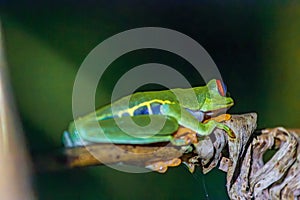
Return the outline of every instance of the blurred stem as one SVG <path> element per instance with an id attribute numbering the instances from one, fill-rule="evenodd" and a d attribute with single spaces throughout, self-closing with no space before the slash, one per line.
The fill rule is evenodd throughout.
<path id="1" fill-rule="evenodd" d="M 0 161 L 0 172 L 1 176 L 0 183 L 0 193 L 1 199 L 17 200 L 22 199 L 34 199 L 30 183 L 30 176 L 28 164 L 28 156 L 26 150 L 24 146 L 24 141 L 19 121 L 17 116 L 15 107 L 11 92 L 11 88 L 9 86 L 5 59 L 4 58 L 3 37 L 0 24 Z"/>

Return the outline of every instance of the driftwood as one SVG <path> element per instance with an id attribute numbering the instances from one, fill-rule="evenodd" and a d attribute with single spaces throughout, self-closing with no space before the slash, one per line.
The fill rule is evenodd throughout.
<path id="1" fill-rule="evenodd" d="M 232 115 L 232 118 L 224 123 L 232 129 L 236 136 L 235 138 L 230 138 L 224 131 L 217 129 L 210 135 L 199 139 L 199 141 L 190 145 L 188 149 L 164 143 L 145 145 L 125 145 L 103 144 L 96 144 L 83 147 L 67 148 L 63 150 L 47 156 L 35 157 L 36 169 L 39 170 L 81 167 L 104 164 L 123 164 L 144 167 L 164 173 L 171 166 L 175 166 L 179 165 L 181 161 L 188 166 L 192 173 L 194 167 L 199 165 L 202 169 L 203 173 L 207 173 L 219 164 L 219 168 L 227 173 L 227 183 L 226 188 L 231 199 L 295 199 L 299 198 L 300 192 L 300 153 L 299 136 L 300 130 L 287 130 L 282 128 L 267 129 L 255 132 L 257 115 L 254 113 L 240 115 Z M 265 153 L 269 154 L 269 150 L 276 151 L 269 160 L 264 161 Z M 189 132 L 190 130 L 181 127 L 177 132 Z M 155 168 L 156 165 L 151 163 L 159 163 L 159 167 Z M 161 163 L 168 163 L 162 167 Z M 172 160 L 172 164 L 167 162 Z"/>
<path id="2" fill-rule="evenodd" d="M 216 152 L 210 157 L 202 160 L 202 164 L 203 172 L 206 173 L 216 166 L 221 156 L 220 150 L 230 155 L 221 159 L 219 168 L 227 173 L 227 190 L 231 199 L 300 199 L 300 130 L 294 129 L 287 130 L 281 127 L 253 132 L 256 127 L 256 116 L 254 113 L 232 117 L 231 121 L 224 122 L 231 127 L 236 135 L 236 139 L 231 139 L 225 134 L 220 134 L 221 130 L 216 130 L 207 140 L 214 141 L 213 146 L 205 146 L 212 152 Z M 264 157 L 271 149 L 276 151 L 269 160 L 264 161 Z M 198 145 L 203 149 L 202 143 L 208 144 L 203 139 Z M 223 148 L 225 142 L 227 145 L 228 149 Z M 204 165 L 208 163 L 211 163 L 207 166 Z"/>
<path id="3" fill-rule="evenodd" d="M 299 145 L 300 139 L 299 134 L 299 130 L 287 130 L 281 127 L 278 128 L 262 130 L 262 134 L 254 138 L 238 156 L 232 155 L 230 157 L 230 161 L 238 161 L 241 165 L 228 165 L 227 182 L 227 190 L 231 199 L 295 199 L 300 198 L 300 149 Z M 270 150 L 276 150 L 276 153 L 268 160 L 264 162 L 264 155 Z M 234 143 L 229 143 L 228 146 L 237 145 Z M 239 174 L 232 173 L 232 171 L 237 172 L 237 170 Z M 222 163 L 230 163 L 222 161 Z"/>

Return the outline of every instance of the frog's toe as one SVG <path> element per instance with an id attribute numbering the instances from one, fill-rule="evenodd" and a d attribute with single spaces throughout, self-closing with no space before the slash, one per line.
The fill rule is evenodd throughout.
<path id="1" fill-rule="evenodd" d="M 198 138 L 196 132 L 195 132 L 190 129 L 184 127 L 180 127 L 177 132 L 173 135 L 173 142 L 172 142 L 174 145 L 181 146 L 197 143 L 198 142 Z"/>
<path id="2" fill-rule="evenodd" d="M 169 160 L 152 162 L 146 163 L 145 167 L 153 171 L 155 171 L 161 173 L 165 173 L 167 171 L 168 167 L 172 167 L 177 166 L 181 164 L 181 159 L 177 158 L 176 158 Z"/>
<path id="3" fill-rule="evenodd" d="M 236 136 L 232 129 L 229 127 L 223 124 L 222 125 L 221 123 L 219 128 L 223 129 L 227 134 L 228 135 L 230 139 L 235 139 L 236 137 Z"/>

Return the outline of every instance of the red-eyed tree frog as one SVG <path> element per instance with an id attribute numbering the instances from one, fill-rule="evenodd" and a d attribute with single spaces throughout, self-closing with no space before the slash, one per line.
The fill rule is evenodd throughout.
<path id="1" fill-rule="evenodd" d="M 180 139 L 173 137 L 173 133 L 178 129 L 179 125 L 190 129 L 196 133 L 198 137 L 205 136 L 211 134 L 215 128 L 223 129 L 230 137 L 235 138 L 234 133 L 225 125 L 215 118 L 228 109 L 234 104 L 233 99 L 226 95 L 226 86 L 222 81 L 213 79 L 205 86 L 183 89 L 179 88 L 170 90 L 142 92 L 137 92 L 132 95 L 124 97 L 108 105 L 101 108 L 96 111 L 97 120 L 102 130 L 90 122 L 91 115 L 87 115 L 76 120 L 70 123 L 68 131 L 64 131 L 63 140 L 66 147 L 82 145 L 93 143 L 105 143 L 128 144 L 145 144 L 161 142 L 171 142 L 175 145 L 184 145 L 185 142 Z M 145 126 L 149 123 L 150 116 L 159 121 L 164 120 L 164 125 L 157 134 L 153 135 L 153 130 L 150 128 L 146 130 L 140 131 L 126 124 L 129 119 L 140 125 Z M 126 126 L 126 133 L 118 125 Z M 127 134 L 129 132 L 134 133 L 134 136 Z M 114 122 L 117 117 L 118 123 Z"/>

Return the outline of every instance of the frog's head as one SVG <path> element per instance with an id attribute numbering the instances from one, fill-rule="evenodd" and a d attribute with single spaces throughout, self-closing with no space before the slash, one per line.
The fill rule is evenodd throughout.
<path id="1" fill-rule="evenodd" d="M 217 80 L 213 79 L 207 84 L 207 91 L 205 96 L 205 100 L 202 106 L 201 107 L 201 111 L 204 112 L 214 112 L 212 113 L 220 112 L 224 112 L 228 109 L 234 104 L 233 99 L 225 95 L 227 93 L 225 84 L 221 80 Z"/>

